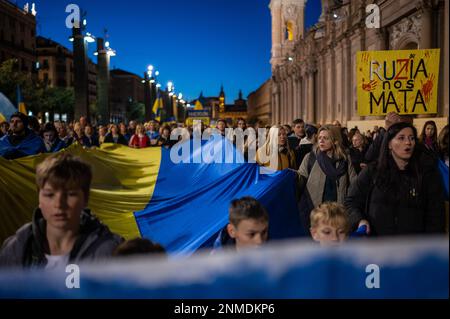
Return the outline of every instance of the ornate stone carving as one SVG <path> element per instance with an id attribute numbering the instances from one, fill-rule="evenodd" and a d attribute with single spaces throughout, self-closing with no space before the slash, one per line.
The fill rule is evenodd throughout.
<path id="1" fill-rule="evenodd" d="M 284 10 L 284 15 L 286 20 L 295 20 L 297 16 L 297 8 L 294 4 L 290 4 L 286 6 Z"/>
<path id="2" fill-rule="evenodd" d="M 407 37 L 410 38 L 417 39 L 418 43 L 420 40 L 420 36 L 422 24 L 421 21 L 421 14 L 416 14 L 418 15 L 411 16 L 403 19 L 398 23 L 391 28 L 390 37 L 390 47 L 398 50 L 398 45 L 401 40 Z"/>

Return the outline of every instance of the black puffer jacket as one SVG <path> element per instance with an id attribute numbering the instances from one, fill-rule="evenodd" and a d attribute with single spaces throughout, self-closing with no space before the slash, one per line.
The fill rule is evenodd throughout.
<path id="1" fill-rule="evenodd" d="M 408 168 L 404 171 L 400 171 L 392 159 L 391 168 L 395 165 L 397 180 L 394 186 L 386 188 L 381 187 L 375 182 L 376 176 L 376 164 L 372 163 L 361 172 L 356 181 L 352 185 L 346 198 L 345 203 L 353 229 L 357 228 L 359 222 L 363 219 L 369 220 L 373 235 L 406 235 L 426 233 L 439 233 L 444 232 L 444 221 L 445 215 L 443 187 L 435 162 L 426 154 L 422 154 L 420 160 L 422 173 L 422 177 L 420 190 L 416 189 L 412 173 Z"/>
<path id="2" fill-rule="evenodd" d="M 6 239 L 0 252 L 0 266 L 5 267 L 24 266 L 22 267 L 41 266 L 45 266 L 47 262 L 45 255 L 48 251 L 48 245 L 45 230 L 47 225 L 39 208 L 34 212 L 32 222 L 26 224 L 19 229 L 16 234 Z M 69 263 L 76 263 L 82 260 L 89 261 L 99 260 L 111 256 L 113 251 L 123 240 L 120 236 L 111 232 L 108 227 L 101 223 L 96 217 L 92 216 L 89 210 L 83 210 L 81 218 L 79 235 L 70 254 Z"/>

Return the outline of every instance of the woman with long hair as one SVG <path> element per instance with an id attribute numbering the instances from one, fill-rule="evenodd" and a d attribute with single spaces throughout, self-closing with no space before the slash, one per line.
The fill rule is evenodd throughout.
<path id="1" fill-rule="evenodd" d="M 341 143 L 341 132 L 338 127 L 328 126 L 323 126 L 318 131 L 318 142 L 311 152 L 306 155 L 302 162 L 298 171 L 299 175 L 299 191 L 300 201 L 299 208 L 305 229 L 310 229 L 310 223 L 309 217 L 312 209 L 327 201 L 336 202 L 343 204 L 349 187 L 351 183 L 356 177 L 356 173 L 352 165 L 349 157 L 344 150 Z"/>
<path id="2" fill-rule="evenodd" d="M 140 124 L 139 123 L 136 127 L 136 131 L 134 135 L 131 138 L 129 142 L 129 147 L 136 148 L 142 148 L 149 147 L 150 145 L 150 139 L 146 133 L 144 125 Z"/>
<path id="3" fill-rule="evenodd" d="M 384 137 L 378 162 L 372 163 L 362 171 L 353 185 L 346 200 L 346 206 L 353 229 L 363 225 L 367 226 L 367 233 L 378 235 L 406 235 L 426 233 L 438 233 L 444 231 L 444 203 L 443 186 L 437 168 L 436 163 L 430 155 L 417 148 L 417 132 L 413 124 L 401 122 L 390 126 Z"/>
<path id="4" fill-rule="evenodd" d="M 264 166 L 269 167 L 275 170 L 282 170 L 288 168 L 295 169 L 296 163 L 295 155 L 293 151 L 289 148 L 288 140 L 286 131 L 284 127 L 279 125 L 275 125 L 270 128 L 266 140 L 262 147 L 259 148 L 256 154 L 256 160 L 260 165 Z"/>
<path id="5" fill-rule="evenodd" d="M 430 120 L 425 123 L 419 138 L 419 142 L 423 144 L 431 153 L 437 155 L 438 153 L 437 129 L 436 123 L 434 121 Z"/>

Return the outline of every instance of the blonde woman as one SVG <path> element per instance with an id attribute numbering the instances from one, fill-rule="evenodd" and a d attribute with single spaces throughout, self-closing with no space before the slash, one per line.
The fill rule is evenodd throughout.
<path id="1" fill-rule="evenodd" d="M 149 147 L 150 145 L 150 140 L 148 136 L 147 136 L 145 132 L 145 128 L 142 124 L 138 124 L 136 127 L 136 132 L 131 138 L 129 143 L 129 147 L 136 148 L 142 148 Z"/>
<path id="2" fill-rule="evenodd" d="M 256 160 L 260 165 L 264 166 L 269 167 L 275 170 L 281 170 L 289 168 L 295 169 L 296 163 L 295 153 L 289 148 L 288 140 L 287 135 L 285 128 L 279 125 L 273 125 L 270 129 L 265 142 L 262 147 L 259 148 L 256 154 Z"/>
<path id="3" fill-rule="evenodd" d="M 299 181 L 300 203 L 299 207 L 303 222 L 306 229 L 310 229 L 310 222 L 309 217 L 312 209 L 325 202 L 336 202 L 343 204 L 350 184 L 355 180 L 357 176 L 350 159 L 343 149 L 340 140 L 340 133 L 339 128 L 328 126 L 322 126 L 318 132 L 318 142 L 311 152 L 306 155 L 302 162 L 298 171 L 299 175 Z"/>

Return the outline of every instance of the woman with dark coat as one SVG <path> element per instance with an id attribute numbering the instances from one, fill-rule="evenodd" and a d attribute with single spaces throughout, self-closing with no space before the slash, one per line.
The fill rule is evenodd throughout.
<path id="1" fill-rule="evenodd" d="M 396 123 L 389 127 L 384 137 L 378 162 L 372 163 L 360 173 L 356 181 L 351 187 L 345 202 L 351 224 L 354 229 L 363 225 L 367 226 L 367 233 L 381 236 L 388 235 L 405 235 L 431 233 L 440 233 L 444 231 L 444 203 L 443 188 L 435 161 L 429 154 L 420 151 L 417 147 L 417 131 L 410 123 Z"/>
<path id="2" fill-rule="evenodd" d="M 110 132 L 105 136 L 104 143 L 112 143 L 117 144 L 128 145 L 128 143 L 125 137 L 120 133 L 119 134 L 119 130 L 116 124 L 112 124 L 110 130 Z"/>
<path id="3" fill-rule="evenodd" d="M 432 121 L 427 121 L 424 125 L 421 133 L 419 138 L 419 142 L 423 144 L 428 151 L 433 155 L 438 156 L 439 149 L 438 145 L 437 134 L 437 127 L 435 122 L 431 120 Z"/>

